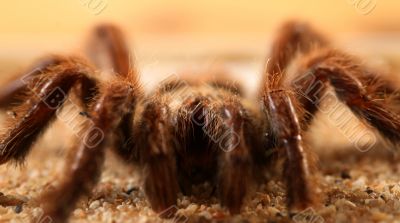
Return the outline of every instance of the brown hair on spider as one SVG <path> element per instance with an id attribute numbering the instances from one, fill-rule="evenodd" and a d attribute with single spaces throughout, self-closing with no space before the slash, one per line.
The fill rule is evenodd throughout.
<path id="1" fill-rule="evenodd" d="M 277 154 L 285 160 L 281 177 L 286 181 L 286 200 L 289 208 L 306 208 L 315 202 L 316 183 L 312 176 L 313 161 L 302 138 L 312 121 L 328 85 L 332 87 L 338 99 L 348 106 L 357 117 L 379 132 L 386 139 L 397 144 L 400 139 L 400 122 L 395 112 L 388 109 L 395 90 L 393 85 L 371 72 L 356 59 L 331 47 L 330 43 L 320 34 L 307 25 L 299 22 L 288 22 L 283 25 L 273 43 L 267 68 L 259 85 L 259 98 L 247 98 L 242 94 L 241 87 L 226 80 L 191 81 L 180 79 L 165 82 L 148 94 L 144 94 L 122 33 L 113 25 L 101 25 L 96 28 L 90 43 L 88 61 L 73 57 L 53 56 L 35 65 L 27 77 L 12 81 L 0 89 L 0 104 L 4 107 L 12 103 L 13 117 L 8 118 L 6 127 L 0 137 L 0 164 L 23 160 L 39 137 L 54 120 L 56 114 L 71 93 L 80 100 L 86 115 L 103 136 L 96 144 L 91 141 L 100 135 L 95 131 L 87 131 L 87 135 L 71 149 L 61 183 L 53 190 L 44 192 L 41 198 L 45 215 L 57 222 L 66 222 L 81 195 L 90 193 L 98 181 L 105 156 L 105 149 L 108 142 L 113 142 L 112 150 L 128 163 L 139 164 L 145 193 L 154 211 L 161 212 L 176 204 L 178 193 L 190 194 L 192 185 L 207 181 L 215 188 L 220 202 L 233 214 L 239 213 L 252 184 L 262 184 L 261 178 L 275 161 L 271 154 Z M 104 82 L 97 76 L 98 70 L 112 67 L 115 74 L 111 81 Z M 25 98 L 14 99 L 19 93 L 24 93 Z M 386 100 L 374 100 L 384 95 Z"/>

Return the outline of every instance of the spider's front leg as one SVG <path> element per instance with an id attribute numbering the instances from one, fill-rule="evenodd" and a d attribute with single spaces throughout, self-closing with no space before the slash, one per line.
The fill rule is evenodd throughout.
<path id="1" fill-rule="evenodd" d="M 263 91 L 262 99 L 266 115 L 269 122 L 272 133 L 275 137 L 276 146 L 284 149 L 285 153 L 284 177 L 286 181 L 287 201 L 289 208 L 296 208 L 303 209 L 314 203 L 315 199 L 315 195 L 312 187 L 313 183 L 311 182 L 310 169 L 312 164 L 307 155 L 302 137 L 302 131 L 300 126 L 299 117 L 303 116 L 297 112 L 300 110 L 296 108 L 296 98 L 287 90 L 283 90 L 275 88 L 268 88 Z"/>
<path id="2" fill-rule="evenodd" d="M 301 99 L 295 97 L 292 93 L 291 88 L 284 85 L 284 79 L 287 68 L 294 58 L 300 53 L 307 53 L 318 47 L 326 46 L 330 43 L 323 36 L 306 24 L 297 22 L 287 22 L 280 29 L 277 36 L 272 45 L 271 56 L 270 60 L 268 61 L 266 73 L 261 89 L 261 93 L 263 108 L 270 126 L 270 130 L 278 147 L 284 148 L 285 154 L 285 158 L 284 177 L 286 181 L 287 191 L 287 201 L 289 208 L 304 208 L 315 202 L 315 195 L 311 185 L 310 169 L 312 165 L 311 161 L 305 150 L 305 146 L 302 137 L 302 131 L 304 126 L 303 123 L 308 124 L 308 117 L 303 108 L 311 110 L 317 110 L 313 107 L 302 103 Z"/>
<path id="3" fill-rule="evenodd" d="M 330 84 L 334 89 L 337 98 L 350 108 L 353 113 L 363 121 L 380 132 L 382 136 L 397 145 L 400 141 L 400 118 L 395 111 L 390 109 L 392 105 L 387 103 L 396 103 L 394 96 L 391 100 L 376 100 L 382 92 L 382 88 L 388 96 L 388 98 L 395 94 L 394 88 L 378 76 L 373 77 L 380 81 L 371 82 L 376 86 L 367 86 L 366 75 L 372 75 L 358 60 L 346 54 L 336 50 L 329 49 L 325 49 L 309 54 L 298 62 L 298 67 L 295 71 L 296 75 L 296 79 L 292 82 L 293 88 L 301 94 L 305 91 L 308 96 L 304 99 L 309 101 L 309 103 L 319 104 L 325 92 L 325 84 Z M 321 87 L 318 94 L 309 94 L 313 89 L 317 89 Z"/>
<path id="4" fill-rule="evenodd" d="M 301 129 L 307 129 L 316 112 L 329 83 L 333 86 L 337 97 L 343 102 L 361 119 L 377 129 L 384 137 L 395 143 L 400 142 L 400 119 L 395 113 L 389 110 L 390 104 L 395 102 L 395 88 L 388 82 L 370 72 L 355 59 L 345 54 L 335 50 L 329 49 L 329 44 L 324 37 L 308 27 L 298 23 L 288 23 L 283 26 L 280 34 L 273 44 L 270 63 L 267 69 L 262 94 L 265 109 L 272 124 L 272 130 L 278 140 L 278 145 L 285 146 L 288 157 L 285 170 L 287 179 L 289 203 L 301 203 L 306 204 L 308 200 L 312 200 L 309 187 L 303 186 L 308 184 L 307 170 L 309 166 L 304 151 L 301 138 Z M 381 93 L 390 95 L 379 101 Z M 291 71 L 286 70 L 289 64 L 295 65 Z M 296 171 L 300 173 L 298 179 L 294 175 Z M 295 164 L 290 164 L 291 160 L 296 160 Z M 295 55 L 303 56 L 296 59 Z M 292 95 L 293 91 L 297 95 Z M 292 152 L 288 149 L 292 148 Z"/>
<path id="5" fill-rule="evenodd" d="M 58 186 L 53 190 L 44 193 L 40 199 L 43 203 L 44 217 L 48 217 L 55 222 L 65 222 L 81 195 L 90 193 L 92 189 L 99 179 L 101 167 L 103 163 L 106 144 L 107 140 L 121 122 L 121 116 L 133 111 L 135 106 L 139 90 L 139 86 L 134 82 L 117 79 L 106 85 L 101 91 L 99 98 L 94 105 L 90 115 L 93 122 L 82 141 L 71 152 L 66 163 L 69 165 L 64 168 L 63 178 Z"/>
<path id="6" fill-rule="evenodd" d="M 50 65 L 45 68 L 43 73 L 38 74 L 34 77 L 24 86 L 27 95 L 24 103 L 12 109 L 12 115 L 8 116 L 6 122 L 6 127 L 0 135 L 0 164 L 3 164 L 11 160 L 22 161 L 29 151 L 32 145 L 40 135 L 55 118 L 57 110 L 61 108 L 68 95 L 69 92 L 76 84 L 91 80 L 88 75 L 94 72 L 92 68 L 78 59 L 62 58 L 58 64 L 54 65 Z"/>

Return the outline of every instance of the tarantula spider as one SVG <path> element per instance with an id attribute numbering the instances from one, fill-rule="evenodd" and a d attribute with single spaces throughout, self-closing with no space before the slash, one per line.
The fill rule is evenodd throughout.
<path id="1" fill-rule="evenodd" d="M 309 157 L 302 138 L 317 111 L 320 100 L 328 86 L 332 87 L 338 99 L 348 106 L 353 113 L 391 142 L 396 143 L 400 142 L 400 121 L 395 113 L 387 109 L 395 92 L 394 86 L 371 72 L 352 57 L 340 51 L 334 50 L 323 36 L 305 24 L 289 21 L 282 27 L 273 43 L 268 65 L 261 83 L 259 98 L 254 100 L 246 99 L 240 90 L 240 86 L 220 80 L 209 81 L 205 83 L 182 80 L 167 81 L 148 95 L 144 95 L 135 69 L 131 65 L 129 53 L 120 30 L 107 24 L 96 28 L 90 49 L 92 61 L 100 68 L 111 67 L 116 71 L 112 81 L 103 84 L 95 75 L 95 68 L 80 58 L 53 57 L 37 65 L 24 82 L 17 80 L 2 88 L 0 92 L 0 103 L 3 107 L 11 102 L 19 104 L 12 108 L 7 127 L 0 137 L 0 164 L 23 160 L 38 137 L 53 121 L 56 113 L 62 106 L 70 91 L 80 100 L 90 119 L 105 137 L 97 143 L 90 141 L 98 137 L 99 132 L 89 130 L 82 141 L 71 150 L 61 183 L 53 190 L 45 192 L 41 197 L 45 214 L 57 222 L 65 221 L 75 206 L 78 198 L 92 190 L 99 178 L 107 144 L 112 142 L 114 151 L 126 162 L 140 164 L 145 193 L 154 211 L 160 212 L 177 203 L 177 192 L 189 193 L 192 184 L 208 181 L 215 185 L 220 201 L 233 214 L 239 213 L 245 197 L 252 182 L 257 182 L 273 161 L 271 153 L 278 153 L 285 159 L 283 177 L 286 182 L 288 208 L 304 208 L 315 203 L 315 187 L 310 170 L 313 164 Z M 22 92 L 26 94 L 26 100 L 14 101 L 12 96 Z M 224 138 L 224 143 L 218 143 L 215 139 Z"/>

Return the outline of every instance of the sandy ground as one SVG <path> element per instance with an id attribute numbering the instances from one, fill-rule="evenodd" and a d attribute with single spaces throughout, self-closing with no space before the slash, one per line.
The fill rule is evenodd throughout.
<path id="1" fill-rule="evenodd" d="M 247 200 L 240 215 L 231 217 L 219 204 L 217 198 L 204 196 L 210 186 L 206 185 L 195 188 L 198 192 L 198 196 L 186 197 L 180 194 L 177 207 L 171 207 L 178 209 L 178 217 L 167 222 L 305 222 L 309 223 L 332 222 L 400 222 L 400 165 L 397 157 L 389 150 L 380 141 L 367 152 L 361 151 L 351 139 L 339 127 L 335 126 L 335 121 L 323 115 L 318 115 L 316 122 L 306 137 L 310 147 L 319 157 L 319 173 L 316 177 L 320 185 L 320 205 L 301 211 L 289 214 L 285 206 L 286 196 L 282 181 L 278 177 L 274 177 L 257 188 Z M 57 121 L 55 125 L 39 140 L 24 164 L 20 166 L 10 165 L 0 166 L 0 192 L 5 195 L 18 198 L 27 201 L 22 205 L 4 207 L 0 206 L 0 222 L 26 222 L 33 217 L 41 217 L 45 219 L 39 206 L 35 199 L 42 191 L 50 188 L 57 183 L 64 164 L 63 159 L 65 152 L 70 145 L 71 140 L 74 136 L 62 121 Z M 90 197 L 81 199 L 76 210 L 71 215 L 71 222 L 162 222 L 149 206 L 140 187 L 140 180 L 134 168 L 123 165 L 110 153 L 106 162 L 101 180 Z M 349 123 L 357 125 L 356 120 Z M 2 121 L 6 114 L 2 114 Z"/>

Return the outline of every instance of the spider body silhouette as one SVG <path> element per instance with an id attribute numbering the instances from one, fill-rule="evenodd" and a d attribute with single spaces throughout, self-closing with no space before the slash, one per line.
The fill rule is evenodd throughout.
<path id="1" fill-rule="evenodd" d="M 328 85 L 332 86 L 338 99 L 348 106 L 360 119 L 376 130 L 385 138 L 394 143 L 400 142 L 400 122 L 395 112 L 388 109 L 389 105 L 394 103 L 395 88 L 391 83 L 370 72 L 354 58 L 332 48 L 324 37 L 307 25 L 297 22 L 288 22 L 283 25 L 273 43 L 268 65 L 260 85 L 259 98 L 252 100 L 243 96 L 240 85 L 229 83 L 222 79 L 201 82 L 182 79 L 167 80 L 149 94 L 145 95 L 138 80 L 137 73 L 130 60 L 129 54 L 121 32 L 114 26 L 107 25 L 96 27 L 90 47 L 90 64 L 78 58 L 55 56 L 35 65 L 23 83 L 20 79 L 11 82 L 0 90 L 0 104 L 4 107 L 11 103 L 18 104 L 11 108 L 14 115 L 9 117 L 7 127 L 0 136 L 0 164 L 23 160 L 38 137 L 54 119 L 56 113 L 62 106 L 69 94 L 74 94 L 81 102 L 86 115 L 94 124 L 94 131 L 85 131 L 86 136 L 71 150 L 61 183 L 53 190 L 45 192 L 42 196 L 44 214 L 57 222 L 66 221 L 81 195 L 90 193 L 100 176 L 106 145 L 112 142 L 112 148 L 126 163 L 138 163 L 141 168 L 144 191 L 154 211 L 161 212 L 176 204 L 178 192 L 191 193 L 191 185 L 209 180 L 216 187 L 219 200 L 233 214 L 238 214 L 252 183 L 258 183 L 260 178 L 274 160 L 270 154 L 278 154 L 285 159 L 282 174 L 286 183 L 288 208 L 305 208 L 315 202 L 315 182 L 311 179 L 313 162 L 308 155 L 302 136 L 310 124 Z M 95 76 L 97 68 L 112 67 L 116 74 L 111 81 L 104 83 Z M 13 100 L 14 96 L 22 92 L 26 94 L 25 100 Z"/>

